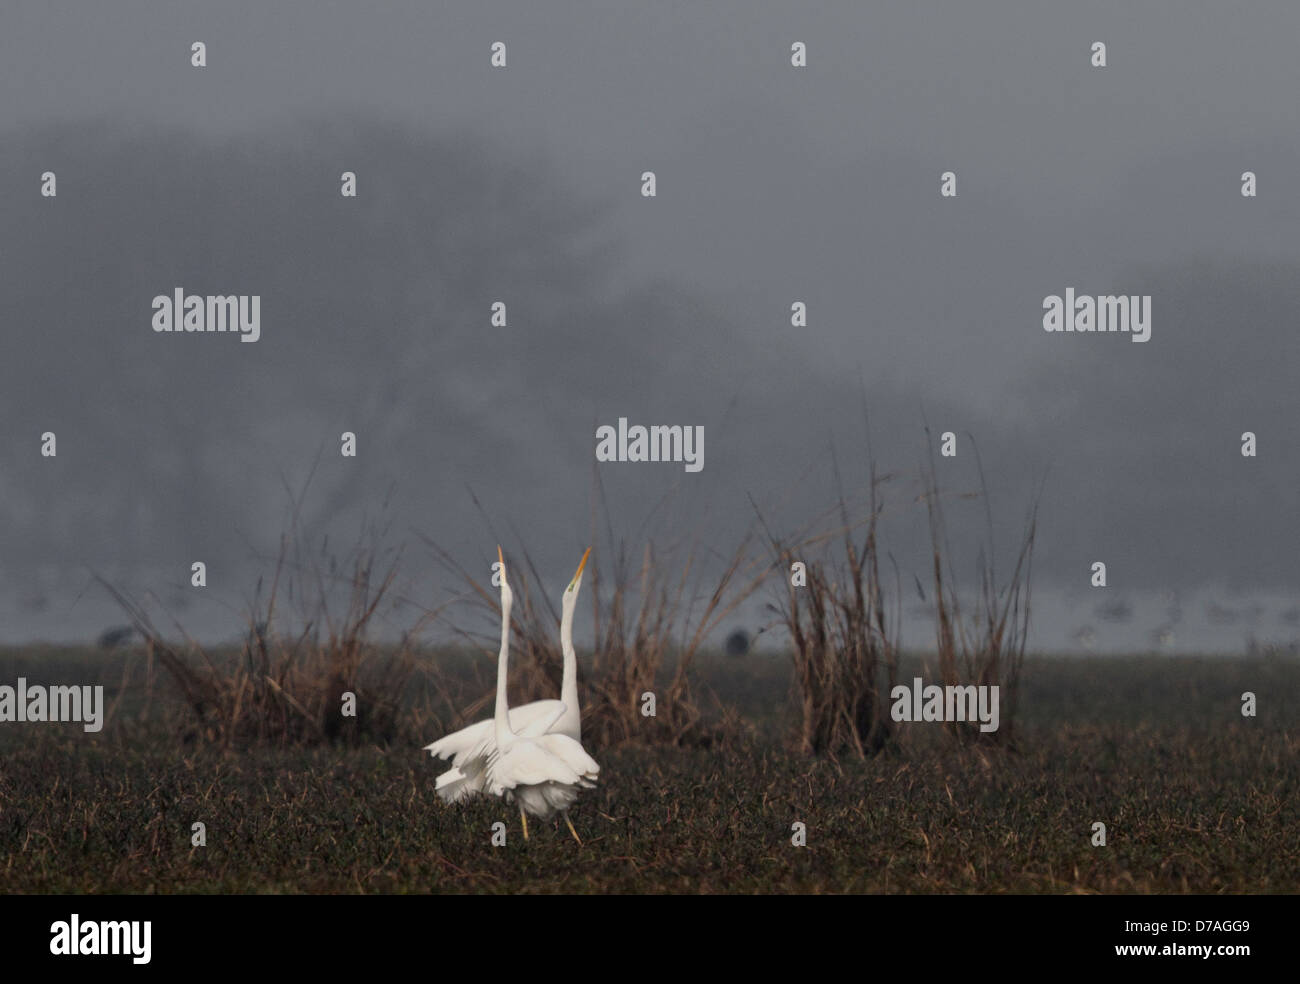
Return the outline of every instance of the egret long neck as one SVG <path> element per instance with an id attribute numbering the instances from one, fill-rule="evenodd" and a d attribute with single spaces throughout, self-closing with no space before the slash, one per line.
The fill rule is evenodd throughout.
<path id="1" fill-rule="evenodd" d="M 577 678 L 577 660 L 572 638 L 573 610 L 577 604 L 566 605 L 562 615 L 560 636 L 563 655 L 563 670 L 561 694 L 561 700 L 565 705 L 568 714 L 580 717 Z"/>
<path id="2" fill-rule="evenodd" d="M 494 721 L 495 740 L 498 747 L 502 747 L 513 734 L 509 727 L 507 690 L 508 670 L 508 650 L 510 630 L 510 602 L 503 598 L 502 611 L 502 631 L 498 662 L 497 686 Z"/>

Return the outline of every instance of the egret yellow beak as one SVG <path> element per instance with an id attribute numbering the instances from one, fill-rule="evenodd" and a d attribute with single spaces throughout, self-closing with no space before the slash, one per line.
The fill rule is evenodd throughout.
<path id="1" fill-rule="evenodd" d="M 573 590 L 575 586 L 582 574 L 591 552 L 590 546 L 586 551 L 575 574 L 571 580 L 568 590 Z"/>
<path id="2" fill-rule="evenodd" d="M 498 556 L 502 571 L 504 571 L 504 560 L 501 547 L 498 544 Z"/>

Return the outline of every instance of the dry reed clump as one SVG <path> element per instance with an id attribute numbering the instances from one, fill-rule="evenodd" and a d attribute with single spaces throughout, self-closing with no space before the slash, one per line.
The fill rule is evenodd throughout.
<path id="1" fill-rule="evenodd" d="M 784 586 L 779 602 L 771 607 L 790 635 L 800 713 L 799 744 L 804 754 L 833 755 L 848 751 L 862 757 L 881 751 L 891 740 L 894 726 L 888 712 L 888 696 L 898 677 L 898 591 L 893 614 L 888 612 L 880 573 L 878 532 L 881 509 L 876 488 L 889 477 L 877 478 L 873 463 L 864 521 L 851 522 L 850 510 L 841 493 L 838 505 L 839 527 L 831 532 L 783 539 L 767 531 L 775 559 L 772 569 Z M 802 579 L 791 569 L 796 562 L 803 563 Z M 842 550 L 840 561 L 832 558 Z"/>
<path id="2" fill-rule="evenodd" d="M 615 563 L 608 606 L 602 605 L 598 570 L 593 571 L 592 596 L 596 649 L 591 685 L 593 696 L 591 722 L 592 731 L 604 745 L 641 741 L 677 745 L 710 745 L 733 731 L 720 723 L 706 724 L 704 712 L 692 693 L 690 667 L 702 644 L 736 608 L 762 584 L 764 572 L 754 572 L 748 558 L 747 537 L 730 557 L 721 575 L 708 587 L 696 574 L 696 547 L 690 548 L 677 577 L 670 577 L 656 558 L 651 544 L 645 544 L 639 565 L 633 570 L 621 550 Z M 648 718 L 641 712 L 646 692 L 655 694 L 656 715 Z M 671 674 L 664 689 L 658 689 L 659 675 L 671 665 Z M 708 590 L 701 612 L 692 617 L 702 589 Z"/>
<path id="3" fill-rule="evenodd" d="M 397 577 L 397 556 L 390 557 L 382 566 L 375 548 L 358 545 L 344 564 L 303 556 L 296 533 L 283 538 L 273 578 L 264 605 L 260 578 L 249 615 L 249 628 L 237 656 L 209 650 L 186 636 L 180 648 L 165 640 L 144 608 L 121 590 L 100 579 L 143 637 L 150 666 L 155 657 L 169 674 L 189 710 L 186 737 L 226 747 L 249 744 L 388 743 L 398 737 L 401 696 L 413 667 L 412 631 L 396 646 L 382 647 L 368 640 L 368 630 Z M 341 615 L 335 616 L 330 603 L 331 588 L 341 580 L 348 596 Z M 302 610 L 294 617 L 281 617 L 282 595 Z M 351 714 L 345 713 L 346 694 L 354 695 Z M 281 632 L 282 622 L 297 626 Z"/>
<path id="4" fill-rule="evenodd" d="M 842 492 L 834 512 L 839 525 L 830 531 L 784 538 L 766 532 L 775 557 L 773 570 L 783 583 L 779 603 L 771 607 L 790 636 L 800 714 L 799 746 L 806 754 L 833 755 L 848 751 L 864 757 L 889 746 L 897 733 L 890 713 L 891 693 L 897 682 L 900 649 L 901 595 L 897 565 L 894 569 L 895 602 L 890 613 L 881 576 L 879 522 L 883 509 L 877 490 L 890 476 L 878 477 L 869 446 L 870 476 L 864 519 L 852 520 Z M 947 728 L 960 741 L 1011 742 L 1016 701 L 1028 630 L 1031 562 L 1036 529 L 1037 499 L 1028 516 L 1025 534 L 1008 581 L 1000 585 L 993 557 L 993 523 L 981 465 L 981 492 L 964 497 L 983 497 L 989 540 L 979 559 L 979 594 L 975 613 L 969 618 L 963 613 L 956 589 L 940 493 L 932 459 L 923 473 L 923 493 L 929 520 L 939 675 L 944 686 L 975 685 L 999 687 L 1000 728 L 994 732 L 980 732 L 978 722 L 949 722 Z M 804 564 L 798 581 L 791 565 Z"/>
<path id="5" fill-rule="evenodd" d="M 924 492 L 930 528 L 938 667 L 943 686 L 971 685 L 999 687 L 1000 727 L 994 732 L 980 732 L 978 722 L 947 722 L 948 730 L 962 743 L 1013 744 L 1016 704 L 1029 624 L 1032 556 L 1036 535 L 1038 497 L 1032 504 L 1025 522 L 1024 533 L 1009 580 L 999 585 L 995 563 L 992 512 L 977 447 L 976 452 L 988 534 L 977 561 L 979 588 L 973 616 L 964 615 L 957 592 L 939 486 L 932 456 L 924 473 Z"/>

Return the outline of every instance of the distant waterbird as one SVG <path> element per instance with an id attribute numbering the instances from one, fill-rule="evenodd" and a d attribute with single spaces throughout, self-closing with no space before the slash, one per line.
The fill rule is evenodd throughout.
<path id="1" fill-rule="evenodd" d="M 749 653 L 751 646 L 751 639 L 748 632 L 742 628 L 738 628 L 730 633 L 725 640 L 725 652 L 728 657 L 742 657 Z"/>
<path id="2" fill-rule="evenodd" d="M 128 625 L 126 626 L 116 626 L 106 629 L 98 636 L 97 644 L 100 649 L 112 650 L 129 645 L 134 639 L 137 631 L 134 626 Z"/>

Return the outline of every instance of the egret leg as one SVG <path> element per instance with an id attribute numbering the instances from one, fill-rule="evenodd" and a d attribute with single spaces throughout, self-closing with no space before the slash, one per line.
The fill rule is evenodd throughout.
<path id="1" fill-rule="evenodd" d="M 521 805 L 520 812 L 523 830 L 523 836 L 526 842 L 529 838 L 527 821 L 525 813 Z"/>
<path id="2" fill-rule="evenodd" d="M 583 842 L 577 833 L 568 815 L 567 811 L 563 811 L 563 815 L 565 822 L 574 838 L 581 847 Z"/>

